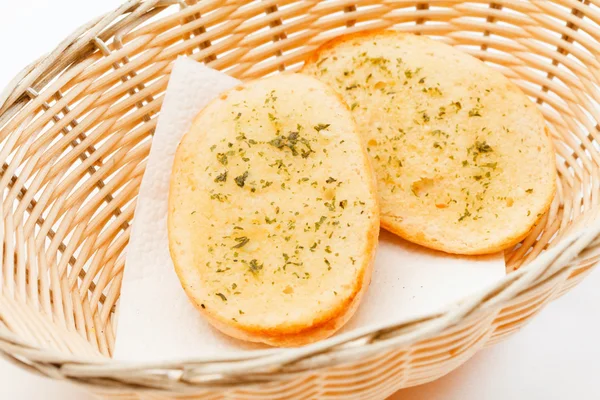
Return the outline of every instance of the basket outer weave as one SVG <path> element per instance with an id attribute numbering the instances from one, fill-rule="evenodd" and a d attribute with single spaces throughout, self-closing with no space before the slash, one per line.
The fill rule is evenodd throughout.
<path id="1" fill-rule="evenodd" d="M 121 7 L 82 26 L 53 51 L 30 65 L 0 94 L 0 187 L 2 191 L 0 302 L 0 355 L 33 372 L 83 385 L 102 397 L 118 399 L 335 399 L 381 399 L 399 389 L 431 381 L 453 370 L 484 346 L 491 345 L 519 329 L 547 303 L 573 287 L 589 273 L 600 258 L 600 224 L 597 219 L 600 193 L 600 124 L 600 2 L 596 0 L 403 1 L 291 0 L 132 0 Z M 524 241 L 505 253 L 509 275 L 494 287 L 440 312 L 421 319 L 349 333 L 300 349 L 273 349 L 234 358 L 205 359 L 146 364 L 129 364 L 112 361 L 124 258 L 138 191 L 172 64 L 177 56 L 185 55 L 243 80 L 299 68 L 306 56 L 324 42 L 343 33 L 384 28 L 429 35 L 468 52 L 501 71 L 523 89 L 543 111 L 557 151 L 558 192 L 550 210 Z"/>

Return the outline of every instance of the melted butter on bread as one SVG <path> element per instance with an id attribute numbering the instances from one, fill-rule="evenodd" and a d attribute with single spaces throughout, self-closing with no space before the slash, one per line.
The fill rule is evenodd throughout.
<path id="1" fill-rule="evenodd" d="M 230 91 L 208 105 L 196 119 L 177 150 L 170 189 L 169 230 L 170 247 L 177 273 L 187 294 L 211 323 L 225 333 L 241 339 L 285 346 L 308 343 L 331 335 L 350 318 L 368 285 L 378 236 L 379 220 L 374 173 L 350 112 L 334 91 L 314 78 L 299 74 L 283 74 L 249 83 Z"/>
<path id="2" fill-rule="evenodd" d="M 532 228 L 550 206 L 555 190 L 556 173 L 553 148 L 541 113 L 518 87 L 501 74 L 478 60 L 452 47 L 425 37 L 387 31 L 360 33 L 341 37 L 321 46 L 302 70 L 331 85 L 347 102 L 368 147 L 377 174 L 383 227 L 415 243 L 452 253 L 479 254 L 499 251 L 518 243 Z"/>

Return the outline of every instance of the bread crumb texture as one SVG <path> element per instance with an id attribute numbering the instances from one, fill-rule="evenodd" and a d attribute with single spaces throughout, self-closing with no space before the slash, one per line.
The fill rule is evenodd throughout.
<path id="1" fill-rule="evenodd" d="M 452 253 L 475 254 L 494 252 L 515 244 L 525 236 L 548 209 L 555 192 L 556 171 L 553 148 L 541 113 L 519 88 L 498 72 L 476 59 L 448 45 L 420 36 L 390 32 L 373 32 L 344 36 L 322 46 L 302 70 L 331 85 L 346 101 L 357 123 L 375 167 L 381 204 L 381 222 L 385 228 L 419 244 Z"/>
<path id="2" fill-rule="evenodd" d="M 329 335 L 349 318 L 348 311 L 358 300 L 369 279 L 378 234 L 379 220 L 374 173 L 350 112 L 335 92 L 314 78 L 299 74 L 283 74 L 249 83 L 234 89 L 209 104 L 196 119 L 177 150 L 171 182 L 169 212 L 169 237 L 171 252 L 177 273 L 187 294 L 215 326 L 231 335 L 244 339 L 279 345 L 303 344 Z M 328 332 L 315 335 L 315 330 L 327 325 Z"/>

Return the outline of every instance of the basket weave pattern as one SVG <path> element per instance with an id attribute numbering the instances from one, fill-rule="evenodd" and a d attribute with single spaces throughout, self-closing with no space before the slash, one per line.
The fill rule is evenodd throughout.
<path id="1" fill-rule="evenodd" d="M 4 245 L 0 247 L 0 352 L 10 360 L 37 373 L 82 384 L 109 398 L 130 399 L 208 398 L 213 399 L 382 398 L 401 388 L 431 381 L 459 366 L 478 350 L 516 331 L 547 303 L 577 284 L 600 259 L 600 225 L 596 220 L 600 193 L 600 84 L 600 2 L 596 0 L 403 1 L 293 0 L 131 0 L 120 8 L 81 27 L 52 52 L 31 64 L 0 94 L 0 187 L 2 191 L 0 233 Z M 509 275 L 496 286 L 442 312 L 423 319 L 346 334 L 304 348 L 267 350 L 231 358 L 134 365 L 110 361 L 115 341 L 119 294 L 136 198 L 173 61 L 182 54 L 243 80 L 299 68 L 307 55 L 324 42 L 343 33 L 382 28 L 429 35 L 468 52 L 504 73 L 538 104 L 546 119 L 557 151 L 558 192 L 550 211 L 523 242 L 505 253 Z"/>

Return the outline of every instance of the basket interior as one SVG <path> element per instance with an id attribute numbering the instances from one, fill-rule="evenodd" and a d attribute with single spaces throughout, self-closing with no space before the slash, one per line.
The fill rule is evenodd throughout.
<path id="1" fill-rule="evenodd" d="M 558 192 L 550 210 L 525 240 L 505 253 L 508 270 L 514 270 L 529 262 L 593 211 L 598 202 L 600 149 L 598 135 L 600 7 L 585 1 L 432 1 L 412 2 L 272 0 L 230 1 L 205 0 L 200 2 L 150 1 L 122 8 L 79 31 L 34 68 L 21 75 L 4 95 L 0 115 L 0 149 L 3 232 L 0 316 L 0 330 L 41 347 L 86 357 L 110 356 L 114 346 L 117 310 L 126 249 L 139 188 L 173 61 L 179 56 L 188 56 L 245 81 L 285 70 L 296 70 L 316 47 L 338 35 L 361 30 L 387 28 L 432 36 L 483 60 L 513 80 L 542 109 L 555 145 L 559 175 Z"/>

